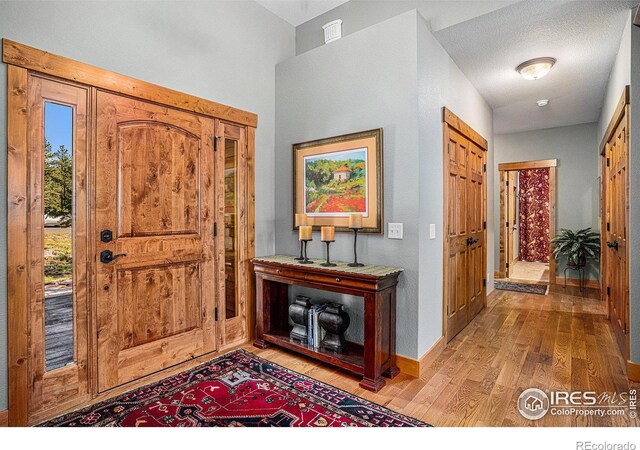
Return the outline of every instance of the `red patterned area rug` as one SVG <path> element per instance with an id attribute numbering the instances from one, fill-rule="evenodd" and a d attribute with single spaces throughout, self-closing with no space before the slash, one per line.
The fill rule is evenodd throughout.
<path id="1" fill-rule="evenodd" d="M 392 411 L 379 405 L 275 364 L 244 350 L 236 350 L 197 367 L 161 381 L 57 418 L 39 425 L 49 427 L 203 427 L 207 426 L 238 427 L 421 427 L 428 425 L 418 420 Z"/>

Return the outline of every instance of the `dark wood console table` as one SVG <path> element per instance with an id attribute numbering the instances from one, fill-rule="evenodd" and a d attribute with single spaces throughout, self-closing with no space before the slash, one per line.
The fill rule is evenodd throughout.
<path id="1" fill-rule="evenodd" d="M 397 373 L 395 349 L 396 341 L 396 287 L 399 275 L 404 269 L 371 265 L 355 268 L 348 267 L 346 263 L 337 262 L 337 267 L 327 268 L 320 266 L 321 260 L 313 260 L 314 264 L 303 265 L 294 260 L 294 256 L 272 256 L 253 259 L 256 278 L 257 315 L 255 347 L 265 348 L 272 344 L 285 348 L 362 375 L 363 379 L 359 384 L 362 388 L 376 392 L 386 384 L 382 376 L 393 378 Z M 313 349 L 289 339 L 290 328 L 288 321 L 288 285 L 296 285 L 364 297 L 364 345 L 349 343 L 347 352 L 342 354 L 322 349 Z"/>

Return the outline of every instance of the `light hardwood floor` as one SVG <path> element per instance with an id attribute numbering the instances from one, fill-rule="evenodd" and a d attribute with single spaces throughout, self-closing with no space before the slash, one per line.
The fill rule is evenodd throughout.
<path id="1" fill-rule="evenodd" d="M 358 377 L 304 357 L 273 347 L 263 350 L 247 346 L 248 350 L 271 361 L 436 426 L 626 426 L 639 424 L 626 415 L 621 417 L 561 417 L 548 415 L 536 422 L 525 420 L 516 409 L 516 402 L 523 389 L 536 387 L 546 390 L 592 390 L 598 392 L 623 392 L 629 389 L 624 361 L 615 343 L 611 328 L 595 290 L 588 290 L 586 298 L 578 296 L 578 288 L 552 286 L 550 294 L 545 296 L 496 290 L 491 294 L 488 307 L 477 316 L 472 323 L 447 345 L 439 357 L 417 379 L 401 373 L 377 394 L 358 388 Z"/>
<path id="2" fill-rule="evenodd" d="M 549 263 L 539 262 L 517 261 L 509 271 L 510 279 L 549 283 Z"/>

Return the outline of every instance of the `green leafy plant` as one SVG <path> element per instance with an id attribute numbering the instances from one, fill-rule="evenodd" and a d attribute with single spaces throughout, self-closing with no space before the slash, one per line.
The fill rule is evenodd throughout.
<path id="1" fill-rule="evenodd" d="M 600 234 L 594 231 L 590 228 L 574 231 L 567 229 L 561 229 L 560 232 L 551 242 L 555 244 L 554 252 L 554 256 L 556 260 L 561 256 L 567 257 L 567 264 L 573 266 L 584 266 L 589 259 L 594 259 L 598 257 L 600 253 Z"/>

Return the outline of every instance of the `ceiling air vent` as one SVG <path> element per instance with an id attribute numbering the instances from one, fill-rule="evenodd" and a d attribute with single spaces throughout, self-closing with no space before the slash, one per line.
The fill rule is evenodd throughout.
<path id="1" fill-rule="evenodd" d="M 324 31 L 324 38 L 325 44 L 336 40 L 342 38 L 342 20 L 338 19 L 330 22 L 326 24 L 322 27 Z"/>

